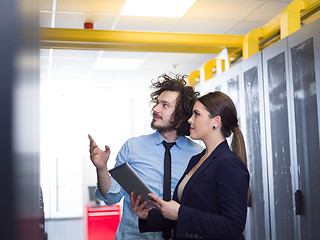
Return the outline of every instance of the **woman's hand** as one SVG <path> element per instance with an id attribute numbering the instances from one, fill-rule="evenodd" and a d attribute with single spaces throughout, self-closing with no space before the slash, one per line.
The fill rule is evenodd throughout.
<path id="1" fill-rule="evenodd" d="M 148 212 L 153 208 L 145 208 L 147 201 L 144 201 L 141 205 L 140 203 L 141 197 L 139 194 L 135 200 L 134 198 L 134 194 L 132 191 L 130 195 L 130 200 L 131 208 L 132 212 L 140 218 L 146 220 L 148 217 Z"/>
<path id="2" fill-rule="evenodd" d="M 151 202 L 162 214 L 165 218 L 172 220 L 178 220 L 178 213 L 180 206 L 180 204 L 175 201 L 172 200 L 168 202 L 166 201 L 165 201 L 154 194 L 151 194 L 150 192 L 149 196 L 154 200 L 151 200 Z"/>

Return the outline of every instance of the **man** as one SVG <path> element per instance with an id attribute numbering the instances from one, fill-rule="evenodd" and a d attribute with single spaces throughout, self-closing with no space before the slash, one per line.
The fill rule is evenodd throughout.
<path id="1" fill-rule="evenodd" d="M 192 156 L 202 151 L 202 147 L 184 136 L 189 135 L 190 126 L 187 120 L 191 117 L 193 106 L 196 100 L 198 93 L 194 91 L 192 87 L 186 85 L 185 76 L 176 75 L 174 79 L 167 75 L 163 75 L 159 77 L 157 82 L 152 83 L 152 87 L 156 90 L 151 94 L 151 99 L 155 104 L 152 110 L 153 116 L 151 127 L 157 131 L 155 133 L 129 139 L 122 147 L 117 156 L 115 167 L 127 161 L 140 176 L 149 186 L 154 193 L 163 198 L 164 164 L 165 149 L 163 141 L 169 143 L 176 142 L 170 149 L 171 157 L 171 197 L 178 181 L 184 172 L 189 161 Z M 123 210 L 123 215 L 116 234 L 116 239 L 120 240 L 139 239 L 162 239 L 162 233 L 140 233 L 138 227 L 138 218 L 131 210 L 130 201 L 130 197 L 108 173 L 107 164 L 110 154 L 110 148 L 106 145 L 104 151 L 99 148 L 91 136 L 89 134 L 90 144 L 90 158 L 96 168 L 97 173 L 98 187 L 95 193 L 98 198 L 102 200 L 108 205 L 112 205 L 118 203 L 124 195 Z"/>

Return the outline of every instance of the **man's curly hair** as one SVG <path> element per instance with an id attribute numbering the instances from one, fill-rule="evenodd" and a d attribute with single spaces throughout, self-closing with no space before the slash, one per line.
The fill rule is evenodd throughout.
<path id="1" fill-rule="evenodd" d="M 200 92 L 195 92 L 191 86 L 186 86 L 186 81 L 187 75 L 182 75 L 176 74 L 174 78 L 172 78 L 166 74 L 162 74 L 164 75 L 159 76 L 156 82 L 152 82 L 151 87 L 156 90 L 151 93 L 151 102 L 154 103 L 157 99 L 160 94 L 165 91 L 175 91 L 179 93 L 176 103 L 175 109 L 171 117 L 171 123 L 173 124 L 173 128 L 177 131 L 178 136 L 190 136 L 190 125 L 187 120 L 192 116 L 192 110 L 195 103 Z"/>

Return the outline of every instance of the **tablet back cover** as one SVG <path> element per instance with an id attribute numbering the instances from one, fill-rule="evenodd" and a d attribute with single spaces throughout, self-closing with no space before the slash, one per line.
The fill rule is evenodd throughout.
<path id="1" fill-rule="evenodd" d="M 109 171 L 109 172 L 113 178 L 117 181 L 126 192 L 130 195 L 131 192 L 134 192 L 135 196 L 136 197 L 139 193 L 142 197 L 140 202 L 141 204 L 144 200 L 148 200 L 150 199 L 148 195 L 148 193 L 152 193 L 151 189 L 149 187 L 142 179 L 132 168 L 128 163 L 124 163 L 110 170 Z M 148 208 L 153 207 L 153 205 L 152 204 L 148 202 L 146 206 Z"/>

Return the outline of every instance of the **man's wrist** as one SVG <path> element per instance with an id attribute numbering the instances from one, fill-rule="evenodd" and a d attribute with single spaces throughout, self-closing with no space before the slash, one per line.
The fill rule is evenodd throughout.
<path id="1" fill-rule="evenodd" d="M 108 169 L 106 164 L 105 166 L 101 168 L 97 168 L 96 166 L 96 171 L 99 173 L 104 173 L 104 172 L 108 173 Z"/>

